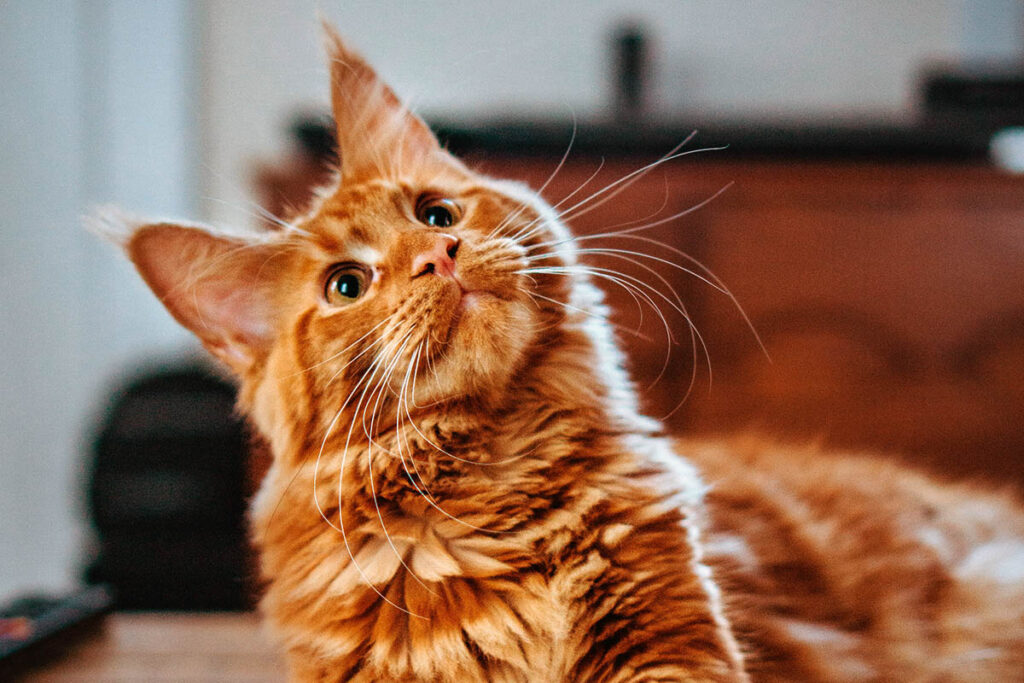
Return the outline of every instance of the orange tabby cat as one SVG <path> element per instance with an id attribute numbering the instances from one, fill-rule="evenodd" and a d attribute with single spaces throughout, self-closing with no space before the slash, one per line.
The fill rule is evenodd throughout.
<path id="1" fill-rule="evenodd" d="M 1010 680 L 1024 673 L 1024 522 L 1011 502 L 965 489 L 946 488 L 879 462 L 768 451 L 754 445 L 682 445 L 683 459 L 655 421 L 642 417 L 606 323 L 600 294 L 576 265 L 574 242 L 553 210 L 522 185 L 482 177 L 448 154 L 363 61 L 331 33 L 332 95 L 341 160 L 338 181 L 310 211 L 274 234 L 240 237 L 170 222 L 128 226 L 123 247 L 172 314 L 239 376 L 241 407 L 270 445 L 275 460 L 252 507 L 252 527 L 268 586 L 261 606 L 284 645 L 294 681 Z M 708 496 L 692 461 L 712 485 Z"/>

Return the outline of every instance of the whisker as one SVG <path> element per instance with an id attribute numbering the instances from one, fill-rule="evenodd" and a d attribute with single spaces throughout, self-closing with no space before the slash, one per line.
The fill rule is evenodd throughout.
<path id="1" fill-rule="evenodd" d="M 604 167 L 606 161 L 602 156 L 596 170 L 577 187 L 551 207 L 556 213 L 560 206 L 588 186 L 600 173 Z M 540 225 L 543 221 L 543 217 L 539 217 L 523 225 L 516 233 L 511 236 L 511 239 L 518 242 L 528 239 L 540 229 Z"/>
<path id="2" fill-rule="evenodd" d="M 339 527 L 335 527 L 341 532 L 345 547 L 357 571 L 366 584 L 383 600 L 397 609 L 407 614 L 420 618 L 425 618 L 406 609 L 396 604 L 381 593 L 368 578 L 353 554 L 345 527 L 344 522 L 342 494 L 345 466 L 352 435 L 360 408 L 363 404 L 369 385 L 368 381 L 354 410 L 353 419 L 350 425 L 343 452 L 339 478 L 338 495 L 339 519 Z M 380 369 L 381 365 L 375 362 L 376 369 Z"/>
<path id="3" fill-rule="evenodd" d="M 578 266 L 570 268 L 553 268 L 542 271 L 538 269 L 528 269 L 532 272 L 546 272 L 553 274 L 585 273 L 614 283 L 633 296 L 639 308 L 640 304 L 637 297 L 642 299 L 657 313 L 665 331 L 668 344 L 670 345 L 675 343 L 668 320 L 648 293 L 643 290 L 639 285 L 647 287 L 664 298 L 668 303 L 674 307 L 673 303 L 657 289 L 636 278 L 605 269 L 587 266 Z M 639 336 L 642 317 L 635 334 Z"/>
<path id="4" fill-rule="evenodd" d="M 731 181 L 711 195 L 698 203 L 665 218 L 628 229 L 590 234 L 578 237 L 572 237 L 529 246 L 528 249 L 534 249 L 555 246 L 584 239 L 592 239 L 621 236 L 650 229 L 676 220 L 704 208 L 733 186 L 735 182 Z"/>
<path id="5" fill-rule="evenodd" d="M 612 326 L 615 329 L 645 341 L 651 342 L 653 341 L 650 337 L 630 328 L 615 323 L 611 321 L 605 316 L 541 294 L 533 291 L 524 290 L 531 298 L 540 299 L 560 306 L 567 309 L 601 321 Z"/>
<path id="6" fill-rule="evenodd" d="M 711 151 L 720 151 L 726 147 L 713 147 L 682 151 L 677 151 L 693 138 L 696 133 L 694 132 L 667 154 L 656 161 L 646 165 L 629 173 L 582 200 L 560 213 L 563 220 L 569 220 L 586 214 L 612 199 L 656 168 L 670 161 L 690 155 Z M 606 193 L 610 193 L 599 201 L 589 204 Z"/>
<path id="7" fill-rule="evenodd" d="M 633 285 L 641 296 L 647 296 L 645 289 L 657 295 L 676 311 L 682 315 L 686 315 L 669 297 L 655 287 L 634 276 L 609 269 L 595 266 L 580 266 L 573 266 L 531 267 L 518 271 L 524 273 L 547 274 L 587 274 L 621 284 Z M 661 310 L 655 305 L 655 310 Z"/>
<path id="8" fill-rule="evenodd" d="M 604 255 L 615 258 L 623 258 L 641 267 L 644 267 L 632 257 L 646 258 L 666 265 L 681 271 L 698 279 L 727 296 L 731 293 L 717 282 L 711 280 L 697 272 L 672 261 L 643 252 L 615 248 L 595 247 L 591 248 L 577 249 L 576 254 Z M 542 254 L 525 257 L 530 262 L 553 258 L 554 254 Z"/>
<path id="9" fill-rule="evenodd" d="M 661 213 L 668 204 L 670 196 L 668 178 L 664 178 L 664 191 L 661 205 L 655 210 L 642 217 L 621 223 L 606 229 L 628 227 L 649 221 Z M 528 239 L 537 231 L 535 230 L 526 234 L 522 239 Z"/>
<path id="10" fill-rule="evenodd" d="M 243 206 L 223 199 L 210 196 L 206 196 L 204 199 L 236 209 L 254 218 L 267 220 L 284 229 L 289 232 L 293 232 L 310 238 L 312 234 L 292 223 L 284 220 L 283 218 L 276 215 L 255 201 L 250 200 L 246 200 L 247 204 L 256 210 L 255 212 L 248 210 Z"/>
<path id="11" fill-rule="evenodd" d="M 375 325 L 363 335 L 341 350 L 325 359 L 293 373 L 283 376 L 287 378 L 303 374 L 334 360 L 365 339 L 382 326 L 398 316 L 397 312 L 388 316 Z M 380 342 L 380 339 L 371 344 L 367 349 L 372 348 L 373 345 Z M 351 360 L 353 361 L 363 354 L 361 353 Z M 344 366 L 339 370 L 344 370 L 351 362 Z M 337 376 L 337 372 L 336 374 L 331 379 Z"/>
<path id="12" fill-rule="evenodd" d="M 608 269 L 586 266 L 575 266 L 573 267 L 551 267 L 543 270 L 555 274 L 587 273 L 596 277 L 610 281 L 627 290 L 634 288 L 659 315 L 663 325 L 668 326 L 668 322 L 650 295 L 646 294 L 645 289 L 662 299 L 684 319 L 690 332 L 693 351 L 694 364 L 691 373 L 690 383 L 681 401 L 667 414 L 660 419 L 666 419 L 676 412 L 689 396 L 695 384 L 697 350 L 698 346 L 703 351 L 707 364 L 710 388 L 713 375 L 710 353 L 705 341 L 680 300 L 677 305 L 665 294 L 648 283 L 633 276 Z M 664 365 L 657 379 L 651 383 L 652 387 L 662 376 L 667 369 Z M 678 294 L 669 286 L 674 295 L 679 299 Z M 535 271 L 539 269 L 532 268 L 526 270 Z"/>
<path id="13" fill-rule="evenodd" d="M 476 460 L 471 460 L 457 456 L 449 452 L 433 441 L 421 431 L 412 417 L 406 404 L 406 412 L 407 420 L 417 434 L 428 444 L 433 448 L 442 454 L 456 461 L 481 467 L 502 465 L 515 460 L 520 456 L 514 456 L 499 461 L 483 462 Z M 413 379 L 413 392 L 415 392 L 415 383 L 418 370 L 414 370 Z M 413 364 L 414 366 L 418 365 L 418 355 Z"/>
<path id="14" fill-rule="evenodd" d="M 316 493 L 319 465 L 328 439 L 342 413 L 352 397 L 368 374 L 370 370 L 354 385 L 352 390 L 332 419 L 325 433 L 324 439 L 319 450 L 314 463 L 313 484 L 313 495 L 315 504 L 321 516 L 327 524 L 339 531 L 343 531 L 334 525 L 326 516 L 319 504 Z M 291 478 L 274 509 L 264 528 L 264 539 L 267 536 L 278 510 L 283 502 L 286 495 L 302 471 L 300 466 Z M 370 350 L 376 344 L 372 344 L 367 350 Z M 295 374 L 301 374 L 302 371 Z"/>
<path id="15" fill-rule="evenodd" d="M 326 430 L 314 463 L 313 482 L 313 499 L 320 515 L 327 524 L 344 534 L 343 526 L 335 526 L 325 514 L 316 495 L 319 467 L 330 436 L 350 401 L 361 385 L 363 386 L 363 391 L 355 410 L 357 413 L 370 383 L 376 375 L 380 367 L 380 357 L 375 357 L 370 367 L 356 383 L 330 422 Z M 347 439 L 342 457 L 339 480 L 339 522 L 341 514 L 340 488 L 344 476 L 345 466 L 349 443 Z"/>
<path id="16" fill-rule="evenodd" d="M 573 123 L 572 133 L 567 148 L 559 162 L 554 170 L 540 188 L 535 191 L 537 195 L 540 195 L 554 179 L 564 166 L 570 154 L 577 134 L 577 121 L 574 111 L 572 115 Z M 503 220 L 487 235 L 487 239 L 491 239 L 508 225 L 509 225 L 526 209 L 527 205 L 523 203 L 519 209 L 511 214 Z"/>
<path id="17" fill-rule="evenodd" d="M 603 255 L 628 261 L 649 272 L 659 280 L 672 292 L 679 307 L 683 312 L 688 325 L 695 355 L 697 347 L 697 341 L 695 337 L 696 327 L 689 315 L 681 298 L 664 276 L 646 264 L 637 261 L 634 257 L 648 258 L 675 268 L 695 277 L 735 300 L 731 292 L 723 287 L 718 286 L 719 279 L 713 283 L 693 271 L 678 264 L 643 252 L 629 250 L 606 248 L 577 249 L 577 253 Z M 666 354 L 666 359 L 661 371 L 653 382 L 647 388 L 649 389 L 659 382 L 667 370 L 669 364 L 670 348 Z M 696 380 L 695 367 L 686 393 L 687 397 L 692 390 Z M 529 256 L 527 260 L 542 260 L 545 255 L 534 257 Z M 696 363 L 696 355 L 693 362 Z"/>
<path id="18" fill-rule="evenodd" d="M 418 469 L 410 451 L 408 464 L 401 452 L 399 454 L 409 480 L 417 491 L 431 506 L 450 519 L 469 528 L 483 532 L 490 532 L 490 530 L 470 524 L 449 513 L 440 506 L 427 488 L 426 483 Z M 406 421 L 414 427 L 418 433 L 423 434 L 418 429 L 408 410 L 407 404 L 400 394 L 399 403 L 399 408 L 405 403 Z M 411 464 L 415 474 L 415 478 L 407 466 Z M 417 485 L 415 479 L 419 479 L 424 487 Z M 415 392 L 415 373 L 414 371 L 413 392 Z M 409 369 L 415 368 L 417 364 L 412 364 Z"/>
<path id="19" fill-rule="evenodd" d="M 668 263 L 692 275 L 727 296 L 744 321 L 765 357 L 771 362 L 771 357 L 761 337 L 749 316 L 735 295 L 715 273 L 697 259 L 678 248 L 648 236 L 633 234 L 633 230 L 615 233 L 611 232 L 585 235 L 543 244 L 531 245 L 530 249 L 557 245 L 570 242 L 578 243 L 595 239 L 629 239 L 652 244 L 678 255 L 700 269 L 704 275 L 676 264 Z M 690 210 L 699 208 L 712 200 L 727 189 L 728 185 L 714 195 Z M 643 255 L 647 258 L 656 258 L 651 255 L 640 252 L 632 252 L 636 255 Z M 552 255 L 534 255 L 539 258 Z M 644 229 L 651 226 L 640 226 Z M 528 261 L 533 257 L 527 256 Z"/>
<path id="20" fill-rule="evenodd" d="M 569 222 L 598 208 L 619 195 L 660 165 L 684 156 L 711 151 L 719 151 L 727 148 L 723 146 L 702 148 L 680 152 L 678 151 L 697 135 L 696 129 L 681 142 L 655 162 L 642 167 L 611 183 L 560 213 L 560 218 L 564 221 Z M 613 189 L 618 188 L 591 205 L 587 204 Z"/>
<path id="21" fill-rule="evenodd" d="M 379 386 L 380 388 L 370 422 L 370 431 L 366 433 L 369 440 L 367 452 L 368 479 L 371 491 L 371 497 L 373 501 L 376 513 L 386 540 L 392 549 L 400 563 L 407 571 L 422 587 L 435 596 L 439 595 L 432 589 L 409 567 L 404 558 L 395 545 L 388 531 L 379 503 L 374 481 L 373 464 L 373 446 L 374 440 L 370 433 L 374 431 L 374 421 L 382 399 L 385 386 L 390 383 L 391 378 L 403 352 L 407 348 L 409 336 L 407 336 L 406 341 L 396 353 L 394 359 L 387 370 L 383 379 Z M 398 448 L 401 447 L 400 434 L 396 433 Z"/>
<path id="22" fill-rule="evenodd" d="M 660 273 L 650 266 L 635 259 L 629 254 L 614 252 L 599 252 L 609 256 L 625 260 L 648 272 L 660 281 L 673 296 L 687 323 L 691 336 L 691 342 L 695 343 L 693 336 L 694 325 L 690 317 L 682 298 L 668 280 Z M 657 384 L 663 377 L 669 366 L 671 358 L 671 346 L 675 338 L 669 337 L 664 360 L 661 370 L 655 378 L 648 386 L 648 390 Z M 638 252 L 635 255 L 647 256 Z M 670 262 L 666 262 L 670 265 L 675 265 Z"/>
<path id="23" fill-rule="evenodd" d="M 658 315 L 670 338 L 674 344 L 674 339 L 671 334 L 671 328 L 665 316 L 647 291 L 659 297 L 673 309 L 680 314 L 700 340 L 701 345 L 708 360 L 709 376 L 711 372 L 710 357 L 702 337 L 690 318 L 681 300 L 678 305 L 665 294 L 648 283 L 633 276 L 608 269 L 589 266 L 571 266 L 569 267 L 527 268 L 524 272 L 546 272 L 552 274 L 562 274 L 585 273 L 614 283 L 626 290 L 634 289 L 652 308 Z M 679 295 L 673 290 L 673 294 Z"/>

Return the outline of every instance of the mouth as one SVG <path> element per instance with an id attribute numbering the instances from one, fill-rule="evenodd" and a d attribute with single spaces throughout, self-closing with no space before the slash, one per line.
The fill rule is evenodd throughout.
<path id="1" fill-rule="evenodd" d="M 456 306 L 456 315 L 459 316 L 464 312 L 477 308 L 484 300 L 498 298 L 494 293 L 482 288 L 473 286 L 466 283 L 464 278 L 457 273 L 454 273 L 451 278 L 458 290 L 458 302 Z"/>
<path id="2" fill-rule="evenodd" d="M 465 332 L 466 322 L 475 327 L 480 320 L 480 316 L 489 305 L 500 300 L 498 295 L 485 289 L 472 287 L 457 278 L 453 278 L 455 299 L 446 337 L 447 341 L 451 342 L 460 332 Z"/>

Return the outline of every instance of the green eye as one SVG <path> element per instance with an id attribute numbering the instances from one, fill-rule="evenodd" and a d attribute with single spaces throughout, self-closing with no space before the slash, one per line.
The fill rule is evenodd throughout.
<path id="1" fill-rule="evenodd" d="M 433 227 L 446 228 L 457 222 L 461 216 L 461 211 L 459 207 L 453 200 L 444 198 L 428 198 L 419 202 L 416 211 L 417 220 L 426 225 Z"/>
<path id="2" fill-rule="evenodd" d="M 358 299 L 366 290 L 368 282 L 366 270 L 359 266 L 347 265 L 334 270 L 329 276 L 326 282 L 324 296 L 328 303 L 336 305 L 343 305 L 351 303 Z"/>

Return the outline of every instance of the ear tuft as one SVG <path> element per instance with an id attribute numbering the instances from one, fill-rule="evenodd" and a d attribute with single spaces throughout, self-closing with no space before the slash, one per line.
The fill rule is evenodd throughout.
<path id="1" fill-rule="evenodd" d="M 122 248 L 126 246 L 133 233 L 146 222 L 140 218 L 114 205 L 104 205 L 93 208 L 90 213 L 83 217 L 83 222 L 89 232 L 106 241 Z"/>
<path id="2" fill-rule="evenodd" d="M 348 48 L 334 25 L 327 19 L 321 16 L 320 21 L 323 33 L 324 45 L 327 54 L 332 63 L 336 62 L 345 63 L 363 63 L 362 58 L 354 51 Z"/>

